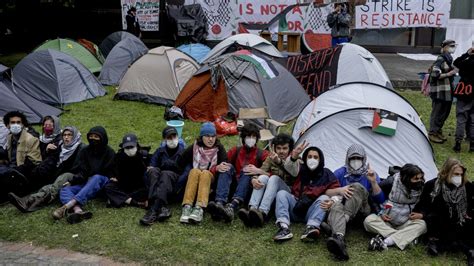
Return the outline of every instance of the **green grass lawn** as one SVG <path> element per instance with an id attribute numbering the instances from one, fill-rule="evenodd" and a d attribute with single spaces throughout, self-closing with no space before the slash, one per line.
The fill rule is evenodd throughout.
<path id="1" fill-rule="evenodd" d="M 59 204 L 54 204 L 40 211 L 29 214 L 22 214 L 9 204 L 0 207 L 0 240 L 30 242 L 34 243 L 32 244 L 103 255 L 122 261 L 135 261 L 148 263 L 262 264 L 330 264 L 335 263 L 326 249 L 324 237 L 314 244 L 303 243 L 298 239 L 304 228 L 301 224 L 291 225 L 295 238 L 287 243 L 275 244 L 271 239 L 277 228 L 271 223 L 260 229 L 246 229 L 238 219 L 231 224 L 215 223 L 207 214 L 201 226 L 183 225 L 179 223 L 180 208 L 178 203 L 173 205 L 173 216 L 169 221 L 149 227 L 140 226 L 138 221 L 144 214 L 144 210 L 133 208 L 114 209 L 106 208 L 103 201 L 95 200 L 87 204 L 86 208 L 94 213 L 94 218 L 79 224 L 70 225 L 65 221 L 54 221 L 50 214 Z M 109 145 L 117 149 L 123 135 L 129 132 L 135 132 L 143 145 L 151 145 L 154 151 L 161 140 L 161 131 L 165 125 L 163 118 L 164 107 L 141 103 L 112 100 L 116 89 L 109 87 L 107 96 L 67 106 L 65 111 L 61 116 L 61 125 L 76 125 L 84 136 L 88 129 L 96 125 L 104 125 L 109 135 Z M 452 253 L 433 258 L 427 256 L 423 245 L 413 246 L 402 252 L 395 248 L 382 252 L 367 252 L 369 236 L 360 228 L 354 228 L 348 232 L 347 241 L 350 258 L 349 263 L 358 264 L 465 264 L 465 256 L 460 253 Z M 449 156 L 459 157 L 470 170 L 474 168 L 474 155 L 466 152 L 468 145 L 463 143 L 463 153 L 455 154 L 452 150 L 455 123 L 454 108 L 444 131 L 450 135 L 447 143 L 434 146 L 435 153 L 438 167 Z M 418 92 L 406 91 L 400 93 L 413 104 L 420 114 L 426 125 L 429 118 L 430 101 Z M 185 140 L 190 144 L 199 131 L 199 124 L 186 120 L 183 133 Z M 238 143 L 237 137 L 226 137 L 221 140 L 227 149 Z M 288 132 L 292 129 L 288 126 L 283 130 Z M 78 238 L 73 238 L 73 234 L 78 234 Z"/>

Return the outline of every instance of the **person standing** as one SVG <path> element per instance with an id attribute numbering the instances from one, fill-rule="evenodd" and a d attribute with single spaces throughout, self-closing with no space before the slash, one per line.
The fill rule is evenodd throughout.
<path id="1" fill-rule="evenodd" d="M 136 11 L 137 11 L 135 7 L 131 7 L 128 11 L 126 17 L 127 28 L 126 31 L 134 35 L 139 38 L 141 38 L 141 32 L 140 25 L 138 19 L 136 15 Z"/>
<path id="2" fill-rule="evenodd" d="M 351 15 L 348 12 L 346 3 L 336 3 L 334 6 L 334 11 L 327 16 L 327 23 L 331 28 L 332 44 L 332 48 L 339 44 L 349 42 L 350 32 Z"/>

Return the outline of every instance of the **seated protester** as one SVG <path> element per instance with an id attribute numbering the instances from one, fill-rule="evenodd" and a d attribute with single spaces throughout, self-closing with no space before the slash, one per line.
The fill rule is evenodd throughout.
<path id="1" fill-rule="evenodd" d="M 5 125 L 4 125 L 3 121 L 3 117 L 0 117 L 0 147 L 5 149 L 7 141 L 7 137 L 9 133 L 9 131 Z"/>
<path id="2" fill-rule="evenodd" d="M 257 147 L 257 143 L 260 138 L 259 128 L 252 124 L 246 124 L 241 130 L 240 135 L 242 146 L 236 146 L 228 150 L 227 157 L 232 165 L 231 170 L 220 175 L 217 181 L 216 198 L 215 202 L 211 201 L 208 206 L 208 211 L 214 220 L 218 220 L 223 219 L 227 222 L 233 221 L 234 213 L 238 210 L 239 206 L 246 200 L 251 187 L 250 181 L 253 176 L 257 176 L 266 173 L 259 169 L 262 165 L 268 155 L 268 151 L 263 151 Z M 229 192 L 231 185 L 234 180 L 237 182 L 237 187 L 230 203 L 226 204 L 228 199 Z"/>
<path id="3" fill-rule="evenodd" d="M 71 171 L 74 175 L 71 181 L 64 184 L 60 192 L 60 200 L 64 205 L 54 211 L 52 215 L 54 219 L 60 219 L 67 215 L 67 221 L 72 224 L 80 222 L 84 219 L 90 219 L 93 213 L 83 211 L 82 208 L 88 200 L 94 198 L 96 194 L 104 188 L 110 177 L 114 176 L 114 157 L 115 153 L 113 149 L 108 146 L 108 137 L 105 129 L 99 125 L 90 129 L 87 135 L 89 145 L 80 152 L 73 168 Z M 69 214 L 70 209 L 73 213 Z"/>
<path id="4" fill-rule="evenodd" d="M 227 162 L 227 157 L 225 149 L 221 143 L 217 140 L 215 127 L 213 123 L 207 122 L 202 124 L 200 131 L 200 137 L 195 141 L 193 145 L 187 148 L 178 162 L 179 167 L 183 169 L 188 165 L 192 164 L 193 167 L 189 173 L 182 204 L 183 205 L 182 214 L 180 218 L 180 223 L 188 223 L 192 222 L 197 223 L 201 222 L 203 218 L 203 208 L 207 207 L 211 184 L 215 180 L 216 175 L 230 170 L 231 165 Z M 196 203 L 194 203 L 196 198 Z"/>
<path id="5" fill-rule="evenodd" d="M 114 158 L 115 164 L 114 162 L 115 171 L 114 176 L 110 178 L 110 182 L 105 185 L 105 192 L 108 199 L 109 206 L 118 208 L 126 205 L 144 208 L 147 207 L 145 183 L 143 178 L 147 166 L 136 135 L 132 134 L 126 134 L 123 138 L 119 149 Z"/>
<path id="6" fill-rule="evenodd" d="M 426 232 L 426 224 L 421 214 L 413 211 L 420 198 L 424 184 L 424 172 L 416 165 L 410 164 L 406 164 L 401 168 L 400 172 L 395 174 L 392 189 L 385 204 L 385 208 L 378 214 L 372 214 L 366 217 L 364 221 L 364 226 L 367 231 L 378 235 L 371 239 L 369 243 L 369 250 L 374 250 L 383 251 L 389 246 L 395 245 L 402 250 L 415 239 Z"/>
<path id="7" fill-rule="evenodd" d="M 328 223 L 331 228 L 332 236 L 328 238 L 327 245 L 328 250 L 340 260 L 348 260 L 349 258 L 346 249 L 344 238 L 346 231 L 346 224 L 355 217 L 358 213 L 362 214 L 364 218 L 370 214 L 369 195 L 374 202 L 378 204 L 383 203 L 385 199 L 382 191 L 378 184 L 380 180 L 379 176 L 372 170 L 367 162 L 367 158 L 365 150 L 360 144 L 354 144 L 348 147 L 345 165 L 334 172 L 341 186 L 340 188 L 330 189 L 325 193 L 335 201 L 330 208 L 328 218 Z"/>
<path id="8" fill-rule="evenodd" d="M 253 189 L 249 203 L 249 210 L 239 209 L 238 216 L 246 226 L 254 226 L 258 227 L 262 226 L 267 219 L 271 206 L 278 192 L 282 190 L 290 191 L 290 187 L 293 183 L 298 173 L 300 165 L 299 154 L 309 145 L 305 142 L 301 144 L 293 150 L 294 142 L 293 137 L 283 133 L 276 136 L 272 141 L 272 147 L 277 152 L 272 152 L 262 164 L 260 176 L 254 176 L 251 182 Z"/>
<path id="9" fill-rule="evenodd" d="M 73 167 L 75 161 L 81 149 L 85 146 L 81 141 L 81 134 L 74 126 L 66 126 L 61 133 L 62 139 L 58 149 L 60 151 L 57 157 L 50 156 L 38 166 L 35 170 L 39 168 L 51 168 L 50 165 L 53 164 L 52 172 L 49 170 L 45 171 L 47 175 L 54 178 L 49 185 L 46 185 L 41 188 L 35 193 L 20 198 L 15 193 L 9 193 L 9 201 L 22 212 L 33 212 L 50 203 L 56 199 L 63 184 L 71 180 L 73 175 L 69 173 Z M 48 166 L 43 167 L 44 163 Z"/>
<path id="10" fill-rule="evenodd" d="M 148 226 L 157 221 L 164 221 L 171 217 L 171 211 L 168 206 L 170 194 L 171 195 L 176 192 L 177 187 L 176 187 L 181 171 L 177 164 L 185 148 L 184 142 L 178 140 L 178 133 L 175 127 L 168 126 L 162 130 L 162 136 L 165 141 L 165 146 L 160 146 L 155 152 L 152 157 L 150 165 L 147 170 L 145 179 L 148 192 L 148 202 L 150 207 L 142 219 L 140 219 L 140 224 Z"/>
<path id="11" fill-rule="evenodd" d="M 61 140 L 61 131 L 60 127 L 59 118 L 55 116 L 45 116 L 42 120 L 41 125 L 42 123 L 42 133 L 39 138 L 40 142 L 40 148 L 42 159 L 44 160 L 50 155 L 54 156 L 58 150 L 59 144 Z"/>
<path id="12" fill-rule="evenodd" d="M 427 225 L 428 229 L 427 235 L 428 239 L 428 254 L 436 256 L 440 253 L 449 249 L 462 251 L 467 257 L 468 265 L 473 265 L 474 261 L 474 224 L 473 220 L 474 214 L 474 186 L 469 180 L 466 174 L 467 170 L 459 160 L 452 158 L 448 158 L 443 165 L 437 177 L 427 182 L 424 187 L 420 202 L 416 206 L 414 212 L 420 212 Z"/>
<path id="13" fill-rule="evenodd" d="M 305 150 L 302 158 L 304 163 L 301 167 L 297 179 L 292 188 L 292 194 L 285 190 L 281 190 L 277 193 L 275 213 L 276 217 L 276 225 L 280 228 L 273 238 L 274 241 L 278 242 L 291 239 L 293 235 L 289 229 L 290 221 L 301 221 L 306 222 L 306 228 L 300 238 L 303 242 L 317 239 L 320 234 L 320 226 L 326 215 L 326 212 L 330 206 L 330 198 L 324 194 L 327 189 L 339 188 L 339 183 L 337 179 L 331 171 L 324 167 L 324 156 L 322 151 L 316 147 L 310 147 Z"/>
<path id="14" fill-rule="evenodd" d="M 27 132 L 26 128 L 28 124 L 26 117 L 23 113 L 16 111 L 8 112 L 3 118 L 5 126 L 6 125 L 10 132 L 7 137 L 7 147 L 9 167 L 17 171 L 25 177 L 28 177 L 33 168 L 37 166 L 42 161 L 39 145 L 39 139 Z M 8 192 L 15 192 L 21 194 L 27 194 L 31 189 L 31 180 L 12 180 L 9 175 L 0 175 L 0 202 L 6 201 Z"/>

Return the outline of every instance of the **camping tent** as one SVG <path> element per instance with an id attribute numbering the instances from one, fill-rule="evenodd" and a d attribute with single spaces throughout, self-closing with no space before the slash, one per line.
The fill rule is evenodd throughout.
<path id="1" fill-rule="evenodd" d="M 391 88 L 392 85 L 384 69 L 375 56 L 362 47 L 351 43 L 347 43 L 333 48 L 322 49 L 306 55 L 291 56 L 283 60 L 279 60 L 279 62 L 283 61 L 289 71 L 295 76 L 310 95 L 316 97 L 328 90 L 336 84 L 342 84 L 352 82 L 368 82 Z"/>
<path id="2" fill-rule="evenodd" d="M 274 61 L 268 61 L 249 53 L 241 54 L 244 51 L 223 55 L 205 65 L 195 75 L 185 86 L 176 100 L 175 105 L 183 109 L 187 118 L 196 121 L 212 121 L 229 111 L 237 114 L 240 108 L 250 108 L 267 107 L 270 118 L 282 122 L 294 119 L 310 100 L 296 79 L 282 66 Z"/>
<path id="3" fill-rule="evenodd" d="M 25 93 L 42 102 L 53 105 L 59 105 L 77 102 L 105 95 L 106 92 L 95 76 L 76 59 L 64 53 L 50 49 L 32 52 L 20 61 L 13 70 L 13 79 L 16 91 Z"/>
<path id="4" fill-rule="evenodd" d="M 12 89 L 12 84 L 11 80 L 5 72 L 9 69 L 0 64 L 0 117 L 2 117 L 7 113 L 11 111 L 17 110 L 24 113 L 30 123 L 40 123 L 43 117 L 49 115 L 59 116 L 62 111 L 58 109 L 41 102 L 33 98 L 27 94 L 21 91 Z"/>
<path id="5" fill-rule="evenodd" d="M 102 64 L 105 62 L 105 59 L 100 50 L 98 46 L 94 43 L 86 39 L 81 38 L 76 41 L 79 43 L 92 53 Z"/>
<path id="6" fill-rule="evenodd" d="M 202 59 L 209 53 L 210 49 L 210 48 L 203 44 L 197 43 L 194 43 L 190 44 L 184 44 L 176 48 L 181 51 L 185 53 L 190 56 L 198 62 L 201 63 Z"/>
<path id="7" fill-rule="evenodd" d="M 80 62 L 88 69 L 93 73 L 100 72 L 102 67 L 101 63 L 97 57 L 82 45 L 74 41 L 75 40 L 57 38 L 57 39 L 48 40 L 36 48 L 34 51 L 38 51 L 42 50 L 51 49 L 57 50 L 70 55 L 75 58 Z"/>
<path id="8" fill-rule="evenodd" d="M 212 59 L 217 57 L 222 54 L 226 53 L 229 48 L 235 44 L 249 48 L 257 50 L 266 54 L 273 57 L 283 57 L 283 55 L 267 40 L 257 35 L 245 33 L 246 34 L 240 34 L 234 35 L 222 41 L 215 46 L 207 55 L 201 62 L 206 62 Z"/>
<path id="9" fill-rule="evenodd" d="M 375 84 L 363 83 L 350 83 L 338 86 L 315 99 L 303 109 L 295 123 L 292 135 L 300 143 L 305 140 L 309 143 L 322 149 L 325 155 L 326 166 L 333 171 L 344 164 L 347 149 L 351 144 L 358 143 L 364 146 L 367 152 L 370 165 L 382 176 L 387 173 L 388 167 L 394 165 L 403 165 L 407 163 L 413 163 L 419 165 L 423 170 L 428 180 L 437 176 L 437 170 L 434 160 L 433 150 L 428 139 L 426 130 L 418 114 L 411 104 L 393 90 Z M 376 109 L 383 109 L 399 116 L 395 125 L 395 134 L 391 136 L 373 132 L 374 113 Z"/>
<path id="10" fill-rule="evenodd" d="M 112 33 L 105 38 L 99 46 L 100 50 L 106 59 L 108 55 L 115 45 L 118 43 L 122 40 L 128 38 L 136 39 L 141 41 L 139 38 L 132 34 L 128 32 L 124 31 L 119 31 Z"/>
<path id="11" fill-rule="evenodd" d="M 148 52 L 148 48 L 140 40 L 131 38 L 126 38 L 118 43 L 111 51 L 107 57 L 99 77 L 100 82 L 105 85 L 118 85 L 125 74 L 128 68 L 135 60 Z"/>
<path id="12" fill-rule="evenodd" d="M 189 56 L 172 47 L 161 46 L 150 50 L 143 56 L 134 62 L 123 77 L 116 95 L 115 99 L 142 101 L 146 102 L 165 105 L 173 103 L 181 90 L 186 83 L 198 69 L 199 65 Z"/>

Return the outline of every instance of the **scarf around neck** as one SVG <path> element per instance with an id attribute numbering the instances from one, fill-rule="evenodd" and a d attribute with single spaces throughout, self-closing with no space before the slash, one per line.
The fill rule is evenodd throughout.
<path id="1" fill-rule="evenodd" d="M 212 167 L 217 165 L 217 161 L 218 147 L 216 146 L 209 149 L 207 149 L 198 145 L 196 140 L 193 145 L 193 168 L 203 170 L 208 170 Z"/>
<path id="2" fill-rule="evenodd" d="M 61 150 L 59 155 L 59 159 L 57 165 L 58 166 L 69 158 L 74 152 L 79 145 L 81 145 L 81 134 L 77 129 L 77 128 L 70 126 L 66 126 L 63 131 L 71 131 L 73 135 L 72 141 L 69 145 L 65 145 L 61 140 Z"/>
<path id="3" fill-rule="evenodd" d="M 457 225 L 463 225 L 467 212 L 467 197 L 465 185 L 459 186 L 460 187 L 449 188 L 446 182 L 441 182 L 439 177 L 435 182 L 435 186 L 432 193 L 430 195 L 432 198 L 432 200 L 441 193 L 443 198 L 448 208 L 450 217 L 451 218 L 457 219 Z M 456 215 L 457 213 L 457 217 L 453 217 Z"/>

